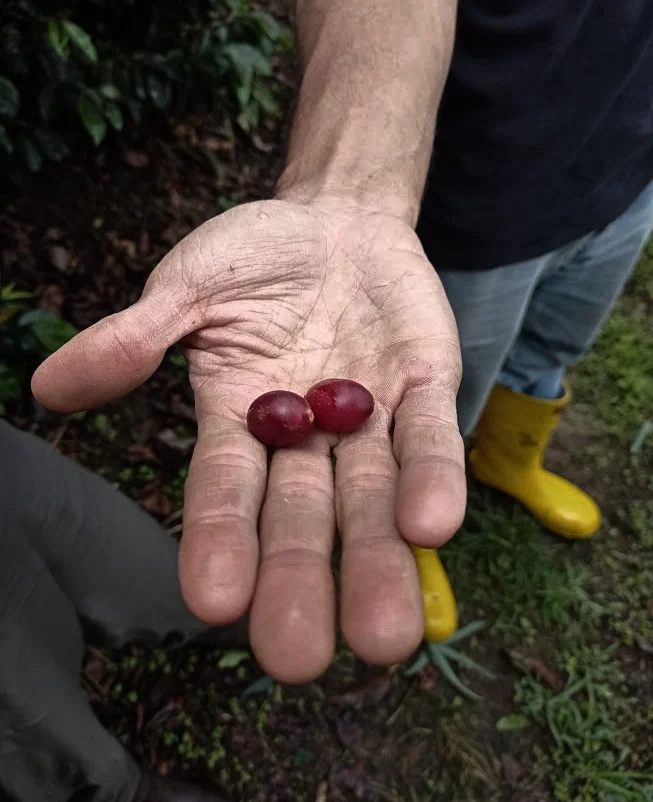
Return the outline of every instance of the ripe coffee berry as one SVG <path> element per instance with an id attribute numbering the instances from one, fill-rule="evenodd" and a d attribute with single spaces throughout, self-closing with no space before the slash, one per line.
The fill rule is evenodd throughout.
<path id="1" fill-rule="evenodd" d="M 286 447 L 299 444 L 310 434 L 313 424 L 314 414 L 306 400 L 297 394 L 283 390 L 275 390 L 264 394 L 255 399 L 247 412 L 247 423 L 250 433 L 266 446 L 277 447 Z"/>
<path id="2" fill-rule="evenodd" d="M 314 413 L 316 425 L 327 431 L 338 433 L 350 433 L 358 429 L 372 413 L 374 409 L 374 399 L 370 391 L 357 382 L 347 379 L 332 378 L 323 380 L 311 387 L 305 397 Z"/>

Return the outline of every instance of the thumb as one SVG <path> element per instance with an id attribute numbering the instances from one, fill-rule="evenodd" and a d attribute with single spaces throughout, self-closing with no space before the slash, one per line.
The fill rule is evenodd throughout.
<path id="1" fill-rule="evenodd" d="M 198 323 L 189 320 L 169 297 L 162 297 L 162 293 L 146 293 L 138 302 L 124 311 L 111 315 L 77 335 L 40 365 L 32 379 L 32 391 L 39 402 L 56 412 L 67 413 L 91 408 L 130 392 L 152 375 L 161 362 L 168 348 L 195 328 Z"/>

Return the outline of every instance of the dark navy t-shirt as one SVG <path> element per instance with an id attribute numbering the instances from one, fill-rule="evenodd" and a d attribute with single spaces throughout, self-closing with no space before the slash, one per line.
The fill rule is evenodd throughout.
<path id="1" fill-rule="evenodd" d="M 439 112 L 433 158 L 418 230 L 426 251 L 437 269 L 486 269 L 539 256 L 605 226 L 624 212 L 653 177 L 653 0 L 460 0 L 457 35 L 452 65 Z"/>

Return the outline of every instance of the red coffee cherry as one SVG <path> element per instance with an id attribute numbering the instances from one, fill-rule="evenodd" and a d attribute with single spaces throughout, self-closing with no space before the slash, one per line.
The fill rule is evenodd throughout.
<path id="1" fill-rule="evenodd" d="M 358 429 L 372 413 L 374 409 L 374 399 L 370 391 L 357 382 L 347 379 L 332 378 L 323 380 L 311 387 L 305 396 L 314 414 L 316 424 L 326 431 L 340 433 L 350 433 Z"/>
<path id="2" fill-rule="evenodd" d="M 299 444 L 309 435 L 312 429 L 314 418 L 314 414 L 306 400 L 293 392 L 282 390 L 275 390 L 264 394 L 255 399 L 247 412 L 247 423 L 250 433 L 264 445 L 274 447 L 286 447 Z"/>

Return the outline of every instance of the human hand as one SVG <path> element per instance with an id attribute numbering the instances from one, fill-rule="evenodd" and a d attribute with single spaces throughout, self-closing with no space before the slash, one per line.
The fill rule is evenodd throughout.
<path id="1" fill-rule="evenodd" d="M 40 401 L 56 411 L 70 412 L 95 406 L 133 390 L 153 373 L 172 344 L 183 341 L 196 403 L 199 435 L 186 483 L 183 534 L 180 550 L 180 581 L 190 610 L 214 626 L 233 621 L 251 609 L 251 644 L 264 669 L 283 682 L 305 682 L 326 670 L 335 649 L 336 602 L 331 557 L 336 527 L 342 539 L 340 623 L 346 641 L 360 658 L 374 664 L 390 664 L 408 656 L 421 641 L 424 624 L 418 574 L 408 543 L 434 548 L 450 538 L 461 523 L 465 505 L 465 479 L 462 441 L 457 428 L 455 399 L 461 369 L 455 322 L 439 281 L 411 228 L 398 218 L 351 206 L 266 201 L 240 206 L 205 223 L 176 246 L 153 271 L 139 302 L 83 331 L 51 357 L 35 373 L 32 390 Z M 314 382 L 329 377 L 350 377 L 370 388 L 376 400 L 376 411 L 359 432 L 341 437 L 316 431 L 304 444 L 275 452 L 268 468 L 266 449 L 247 432 L 246 413 L 252 400 L 267 390 L 282 388 L 303 394 Z M 330 449 L 338 456 L 334 482 Z"/>

